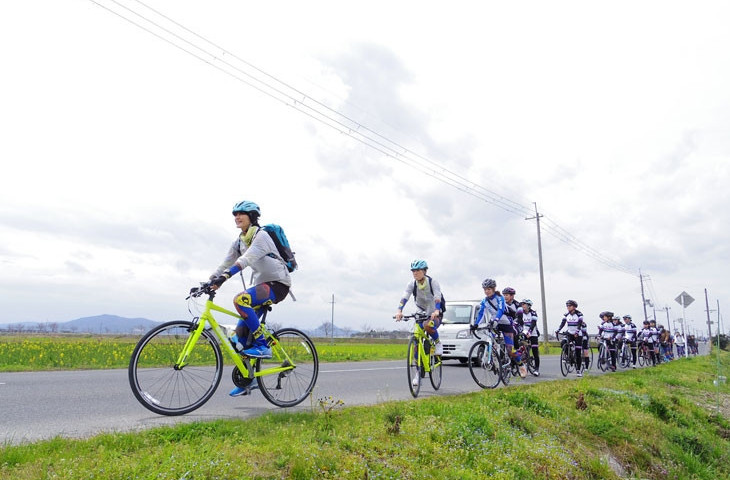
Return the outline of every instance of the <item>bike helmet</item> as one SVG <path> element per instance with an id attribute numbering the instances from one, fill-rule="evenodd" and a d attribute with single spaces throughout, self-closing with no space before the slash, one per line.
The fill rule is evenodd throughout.
<path id="1" fill-rule="evenodd" d="M 644 320 L 646 321 L 643 321 L 643 325 L 649 325 L 650 322 L 648 320 Z"/>
<path id="2" fill-rule="evenodd" d="M 513 295 L 517 292 L 511 287 L 507 287 L 503 289 L 502 293 L 505 294 L 509 294 Z"/>
<path id="3" fill-rule="evenodd" d="M 482 287 L 483 289 L 490 288 L 496 288 L 496 281 L 490 278 L 486 278 L 482 283 Z"/>
<path id="4" fill-rule="evenodd" d="M 249 213 L 254 212 L 260 216 L 261 212 L 259 207 L 256 203 L 249 201 L 244 200 L 234 205 L 232 212 L 235 216 L 236 213 Z"/>
<path id="5" fill-rule="evenodd" d="M 614 317 L 614 313 L 610 311 L 606 311 L 601 315 L 608 317 L 612 319 Z"/>
<path id="6" fill-rule="evenodd" d="M 258 225 L 258 218 L 260 217 L 261 213 L 259 206 L 253 202 L 244 200 L 234 205 L 232 212 L 234 216 L 238 213 L 244 213 L 248 216 L 250 220 L 253 225 Z"/>
<path id="7" fill-rule="evenodd" d="M 532 300 L 528 299 L 524 299 L 519 303 L 524 304 L 526 304 L 530 306 L 534 305 L 533 304 Z"/>
<path id="8" fill-rule="evenodd" d="M 574 300 L 567 300 L 566 302 L 566 306 L 571 306 L 571 305 L 577 308 L 578 307 L 578 303 Z"/>
<path id="9" fill-rule="evenodd" d="M 426 261 L 417 259 L 412 262 L 410 268 L 411 271 L 418 270 L 426 270 L 428 269 L 428 265 Z"/>
<path id="10" fill-rule="evenodd" d="M 627 314 L 623 316 L 623 319 L 627 319 L 627 317 L 630 321 L 632 318 L 630 314 Z"/>

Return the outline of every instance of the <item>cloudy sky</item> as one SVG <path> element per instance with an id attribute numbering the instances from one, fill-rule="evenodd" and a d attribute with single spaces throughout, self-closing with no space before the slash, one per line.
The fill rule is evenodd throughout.
<path id="1" fill-rule="evenodd" d="M 333 294 L 335 324 L 353 329 L 393 327 L 392 315 L 408 280 L 411 259 L 426 258 L 448 299 L 479 299 L 483 277 L 490 277 L 534 300 L 553 330 L 563 315 L 565 299 L 576 298 L 593 329 L 604 309 L 643 318 L 639 268 L 660 321 L 683 316 L 675 297 L 685 290 L 697 300 L 685 311 L 691 327 L 706 333 L 704 289 L 708 289 L 710 308 L 730 309 L 730 192 L 730 6 L 725 2 L 467 2 L 446 5 L 442 2 L 279 2 L 124 0 L 30 0 L 0 2 L 0 160 L 0 323 L 62 321 L 103 313 L 165 321 L 188 317 L 185 292 L 217 267 L 236 234 L 231 205 L 245 198 L 261 204 L 264 221 L 284 225 L 301 267 L 294 275 L 295 302 L 288 300 L 274 310 L 277 322 L 310 328 L 330 321 Z M 535 201 L 541 214 L 547 309 L 541 308 L 536 226 L 528 217 Z M 224 285 L 219 301 L 225 306 L 242 285 L 237 278 Z"/>

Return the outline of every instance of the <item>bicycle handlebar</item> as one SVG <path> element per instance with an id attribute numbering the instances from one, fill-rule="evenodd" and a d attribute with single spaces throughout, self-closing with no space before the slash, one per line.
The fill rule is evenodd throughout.
<path id="1" fill-rule="evenodd" d="M 482 337 L 476 332 L 481 331 L 487 331 L 493 334 L 498 333 L 495 328 L 490 328 L 489 324 L 482 327 L 478 325 L 476 329 L 471 329 L 471 332 L 476 338 L 481 340 Z"/>
<path id="2" fill-rule="evenodd" d="M 408 320 L 411 319 L 422 320 L 426 320 L 430 318 L 430 316 L 428 315 L 417 313 L 413 313 L 415 314 L 408 315 L 404 315 L 403 314 L 402 319 Z M 396 315 L 391 318 L 396 319 Z"/>
<path id="3" fill-rule="evenodd" d="M 188 297 L 186 297 L 186 301 L 192 297 L 196 298 L 201 296 L 207 294 L 211 300 L 215 297 L 216 291 L 212 289 L 213 285 L 209 282 L 201 282 L 200 286 L 191 288 Z"/>

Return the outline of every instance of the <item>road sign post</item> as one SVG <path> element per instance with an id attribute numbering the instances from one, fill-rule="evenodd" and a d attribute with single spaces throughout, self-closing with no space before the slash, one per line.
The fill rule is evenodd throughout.
<path id="1" fill-rule="evenodd" d="M 687 337 L 685 334 L 684 325 L 686 322 L 686 317 L 685 308 L 694 302 L 694 298 L 690 296 L 687 292 L 683 291 L 674 300 L 682 306 L 682 316 L 683 320 L 681 324 L 682 326 L 682 334 L 686 341 Z M 685 351 L 685 356 L 688 356 L 688 347 Z"/>

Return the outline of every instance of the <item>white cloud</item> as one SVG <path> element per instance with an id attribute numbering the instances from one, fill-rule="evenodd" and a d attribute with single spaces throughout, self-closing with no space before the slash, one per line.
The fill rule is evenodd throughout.
<path id="1" fill-rule="evenodd" d="M 300 260 L 294 291 L 299 300 L 277 306 L 277 319 L 312 326 L 329 319 L 333 293 L 338 325 L 391 328 L 391 314 L 409 277 L 407 266 L 414 257 L 427 258 L 450 299 L 481 296 L 480 281 L 488 275 L 540 303 L 535 224 L 434 180 L 296 111 L 215 68 L 237 56 L 303 92 L 314 99 L 410 150 L 529 208 L 534 200 L 547 217 L 605 256 L 651 275 L 648 287 L 657 305 L 672 305 L 671 316 L 681 315 L 673 297 L 685 289 L 699 300 L 688 310 L 697 328 L 703 329 L 703 289 L 722 301 L 728 297 L 728 230 L 726 218 L 730 118 L 728 6 L 710 2 L 614 2 L 606 7 L 578 2 L 466 5 L 369 3 L 358 8 L 338 2 L 256 4 L 233 2 L 157 2 L 148 4 L 229 51 L 210 63 L 204 63 L 91 3 L 7 2 L 0 7 L 0 38 L 5 75 L 0 78 L 0 154 L 4 167 L 0 197 L 0 280 L 3 311 L 0 322 L 63 320 L 102 313 L 167 320 L 186 316 L 185 292 L 218 265 L 235 233 L 229 207 L 243 197 L 258 201 L 266 220 L 284 225 Z M 548 319 L 556 326 L 566 298 L 576 298 L 589 319 L 605 308 L 643 316 L 638 280 L 587 257 L 543 231 Z M 239 286 L 230 283 L 219 298 L 231 297 Z"/>

